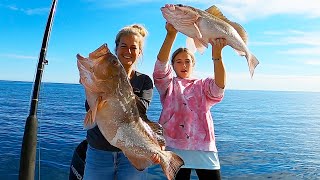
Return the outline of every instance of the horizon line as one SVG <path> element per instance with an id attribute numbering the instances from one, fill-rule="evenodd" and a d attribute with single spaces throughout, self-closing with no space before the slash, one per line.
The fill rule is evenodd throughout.
<path id="1" fill-rule="evenodd" d="M 314 93 L 320 93 L 320 91 L 316 91 L 300 90 L 285 90 L 267 89 L 242 89 L 232 88 L 228 88 L 224 90 L 226 91 L 230 91 L 228 90 L 237 91 L 263 91 L 280 92 L 297 92 Z M 43 81 L 40 83 L 57 84 L 63 84 L 78 85 L 82 86 L 81 85 L 80 83 L 68 82 L 55 82 L 47 81 Z M 2 81 L 13 82 L 30 83 L 34 83 L 34 81 L 30 81 L 16 80 L 12 80 L 0 79 L 0 83 Z M 156 89 L 155 86 L 154 89 Z"/>

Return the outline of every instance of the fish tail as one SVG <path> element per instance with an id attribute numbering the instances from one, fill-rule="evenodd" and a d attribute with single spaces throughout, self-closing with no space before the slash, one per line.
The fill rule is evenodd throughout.
<path id="1" fill-rule="evenodd" d="M 246 55 L 247 60 L 248 64 L 251 77 L 252 79 L 254 72 L 254 71 L 256 67 L 259 63 L 258 59 L 251 53 L 248 53 L 248 55 Z"/>
<path id="2" fill-rule="evenodd" d="M 161 166 L 164 173 L 168 179 L 169 180 L 174 180 L 175 177 L 180 168 L 180 167 L 184 165 L 184 162 L 181 157 L 180 157 L 176 154 L 170 151 L 163 151 L 163 153 L 165 153 L 166 160 L 162 161 Z"/>

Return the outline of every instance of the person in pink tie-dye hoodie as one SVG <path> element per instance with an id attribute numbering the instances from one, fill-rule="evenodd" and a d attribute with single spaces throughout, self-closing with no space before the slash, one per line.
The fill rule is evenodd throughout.
<path id="1" fill-rule="evenodd" d="M 172 54 L 171 65 L 169 62 L 169 57 L 171 49 L 177 34 L 177 30 L 170 24 L 166 23 L 167 34 L 158 55 L 155 65 L 153 75 L 155 85 L 159 93 L 162 106 L 162 110 L 159 122 L 164 127 L 164 136 L 166 140 L 167 149 L 176 153 L 184 160 L 185 164 L 178 172 L 176 179 L 190 179 L 191 169 L 195 169 L 199 179 L 221 179 L 220 174 L 220 165 L 215 140 L 213 120 L 210 110 L 212 106 L 218 103 L 223 99 L 226 77 L 224 65 L 222 59 L 222 50 L 226 45 L 226 39 L 219 39 L 209 40 L 212 47 L 212 57 L 214 69 L 214 78 L 210 77 L 203 79 L 192 78 L 191 76 L 195 63 L 195 59 L 193 53 L 186 48 L 179 48 Z M 174 71 L 175 73 L 177 77 L 174 77 Z"/>

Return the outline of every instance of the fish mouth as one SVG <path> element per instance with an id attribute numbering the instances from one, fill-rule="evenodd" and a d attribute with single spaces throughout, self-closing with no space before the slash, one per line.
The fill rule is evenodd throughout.
<path id="1" fill-rule="evenodd" d="M 184 26 L 192 24 L 196 22 L 199 18 L 200 17 L 196 10 L 191 7 L 180 4 L 176 4 L 178 5 L 165 5 L 165 6 L 160 8 L 165 19 L 170 23 L 177 26 Z"/>
<path id="2" fill-rule="evenodd" d="M 160 11 L 161 9 L 162 13 L 167 14 L 171 14 L 175 12 L 175 9 L 176 11 L 175 5 L 171 4 L 166 4 L 165 6 L 160 8 Z"/>
<path id="3" fill-rule="evenodd" d="M 79 54 L 77 54 L 77 64 L 80 74 L 80 83 L 88 90 L 94 93 L 98 93 L 105 92 L 111 93 L 122 82 L 120 82 L 123 78 L 123 74 L 127 74 L 123 71 L 122 72 L 123 67 L 121 63 L 118 58 L 109 51 L 106 44 L 104 44 L 96 50 L 94 52 L 90 53 L 88 58 L 84 58 Z M 123 59 L 132 59 L 131 55 L 125 55 Z"/>
<path id="4" fill-rule="evenodd" d="M 175 10 L 175 5 L 171 4 L 164 4 L 166 5 L 162 7 L 159 9 L 163 10 L 167 8 L 172 11 Z"/>

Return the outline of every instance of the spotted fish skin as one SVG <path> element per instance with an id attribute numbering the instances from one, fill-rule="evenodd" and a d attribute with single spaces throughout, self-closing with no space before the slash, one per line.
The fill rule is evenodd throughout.
<path id="1" fill-rule="evenodd" d="M 194 52 L 197 51 L 203 53 L 207 47 L 210 39 L 222 38 L 226 39 L 227 44 L 231 46 L 240 56 L 244 56 L 246 57 L 251 77 L 253 77 L 254 71 L 256 67 L 259 63 L 258 59 L 251 53 L 247 46 L 248 35 L 243 27 L 239 24 L 235 22 L 228 20 L 216 6 L 212 6 L 204 11 L 193 7 L 179 4 L 175 5 L 171 4 L 168 4 L 160 9 L 164 18 L 171 24 L 180 32 L 188 36 L 187 41 L 187 47 Z"/>
<path id="2" fill-rule="evenodd" d="M 164 173 L 169 180 L 173 179 L 180 168 L 184 163 L 180 157 L 171 151 L 167 151 L 160 149 L 163 144 L 163 137 L 155 132 L 162 132 L 162 127 L 157 123 L 143 121 L 139 116 L 139 112 L 137 107 L 134 93 L 126 73 L 118 58 L 112 54 L 105 43 L 101 47 L 89 54 L 88 59 L 77 53 L 77 64 L 80 76 L 80 82 L 84 87 L 86 96 L 90 109 L 87 113 L 84 122 L 85 129 L 93 128 L 97 125 L 103 135 L 111 145 L 120 148 L 135 168 L 139 170 L 142 170 L 154 164 L 151 158 L 156 153 L 160 158 L 160 164 Z"/>

